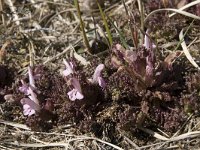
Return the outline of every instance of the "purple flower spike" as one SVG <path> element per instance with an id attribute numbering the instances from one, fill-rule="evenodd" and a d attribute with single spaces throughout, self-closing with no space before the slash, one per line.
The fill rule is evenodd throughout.
<path id="1" fill-rule="evenodd" d="M 73 62 L 69 62 L 69 64 L 64 58 L 63 61 L 64 65 L 65 63 L 66 68 L 63 72 L 64 77 L 65 76 L 69 76 L 69 75 L 74 73 L 73 68 L 74 67 L 72 63 Z"/>
<path id="2" fill-rule="evenodd" d="M 95 70 L 94 75 L 93 73 L 93 78 L 88 80 L 91 81 L 93 83 L 98 83 L 100 87 L 105 88 L 106 84 L 104 80 L 101 76 L 101 73 L 104 68 L 105 68 L 104 64 L 99 64 Z"/>
<path id="3" fill-rule="evenodd" d="M 71 78 L 70 82 L 74 88 L 70 91 L 67 93 L 69 97 L 70 100 L 75 101 L 76 99 L 80 100 L 84 98 L 83 94 L 82 93 L 81 87 L 79 81 L 75 78 Z"/>
<path id="4" fill-rule="evenodd" d="M 144 42 L 143 46 L 147 49 L 156 48 L 156 45 L 152 43 L 148 36 L 146 35 L 149 35 L 150 31 L 150 29 L 147 29 L 144 40 Z"/>
<path id="5" fill-rule="evenodd" d="M 36 111 L 39 111 L 40 109 L 39 101 L 38 100 L 36 95 L 31 88 L 32 87 L 28 87 L 27 94 L 29 98 L 24 98 L 20 100 L 22 101 L 20 101 L 23 106 L 23 114 L 26 116 L 30 116 L 36 113 Z"/>

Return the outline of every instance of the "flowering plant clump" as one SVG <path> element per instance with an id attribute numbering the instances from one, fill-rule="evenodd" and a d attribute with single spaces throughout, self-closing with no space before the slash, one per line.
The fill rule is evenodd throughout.
<path id="1" fill-rule="evenodd" d="M 136 79 L 139 84 L 140 87 L 137 87 L 140 89 L 142 88 L 145 89 L 162 83 L 165 77 L 168 73 L 174 69 L 172 69 L 172 65 L 175 59 L 180 55 L 179 51 L 171 53 L 163 60 L 156 60 L 155 54 L 155 50 L 156 46 L 151 41 L 148 37 L 149 36 L 145 35 L 144 43 L 142 47 L 135 51 L 130 50 L 126 50 L 119 44 L 114 45 L 112 50 L 113 50 L 112 58 L 111 59 L 111 63 L 116 67 L 121 69 L 123 67 L 132 77 Z M 148 28 L 146 34 L 149 34 L 149 30 Z"/>
<path id="2" fill-rule="evenodd" d="M 118 112 L 118 116 L 126 116 L 126 119 L 121 118 L 118 124 L 122 128 L 124 123 L 129 125 L 135 122 L 137 126 L 144 125 L 148 117 L 148 120 L 150 126 L 151 118 L 155 118 L 156 122 L 167 130 L 175 130 L 178 124 L 180 124 L 185 120 L 185 116 L 183 115 L 177 119 L 177 114 L 182 114 L 182 107 L 180 103 L 176 101 L 177 97 L 172 93 L 176 90 L 180 90 L 184 87 L 181 85 L 183 82 L 181 75 L 182 69 L 181 71 L 182 66 L 177 67 L 173 64 L 175 59 L 181 54 L 178 52 L 174 53 L 170 53 L 167 57 L 163 59 L 155 56 L 155 50 L 156 46 L 150 41 L 149 36 L 150 31 L 148 28 L 144 40 L 144 44 L 135 51 L 130 50 L 126 50 L 122 45 L 118 44 L 114 45 L 112 49 L 113 52 L 111 56 L 111 65 L 118 70 L 109 77 L 108 88 L 113 100 L 119 103 L 122 101 L 126 103 L 131 103 L 131 107 L 136 107 L 134 111 L 130 112 Z M 179 92 L 179 97 L 181 94 Z"/>
<path id="3" fill-rule="evenodd" d="M 71 92 L 70 90 L 67 94 L 68 95 L 70 100 L 72 101 L 84 99 L 83 91 L 82 90 L 81 85 L 77 77 L 78 76 L 75 70 L 74 66 L 72 62 L 67 62 L 64 58 L 63 63 L 64 63 L 66 68 L 63 72 L 63 75 L 66 79 L 68 84 L 71 88 Z M 106 86 L 106 84 L 101 74 L 101 73 L 104 68 L 104 64 L 99 64 L 96 68 L 92 77 L 93 78 L 88 79 L 88 81 L 92 84 L 97 84 L 102 88 L 104 89 Z"/>
<path id="4" fill-rule="evenodd" d="M 83 93 L 82 95 L 82 91 L 79 81 L 75 78 L 70 78 L 70 82 L 69 80 L 70 83 L 73 87 L 73 89 L 67 93 L 69 97 L 69 99 L 73 101 L 77 99 L 80 100 L 84 98 Z"/>
<path id="5" fill-rule="evenodd" d="M 164 58 L 155 57 L 155 46 L 148 37 L 149 35 L 144 38 L 144 44 L 134 51 L 132 50 L 127 50 L 120 44 L 113 45 L 112 54 L 106 58 L 107 63 L 97 62 L 92 63 L 86 67 L 81 65 L 74 60 L 69 61 L 64 59 L 63 62 L 65 68 L 62 72 L 62 76 L 56 73 L 50 73 L 50 71 L 37 71 L 42 69 L 28 67 L 28 83 L 21 79 L 21 85 L 18 90 L 25 96 L 20 101 L 23 107 L 23 113 L 27 117 L 27 124 L 35 129 L 42 127 L 57 125 L 63 125 L 67 123 L 75 123 L 80 130 L 84 132 L 94 132 L 101 137 L 104 131 L 108 129 L 105 126 L 112 122 L 113 128 L 119 128 L 123 130 L 135 132 L 138 126 L 154 126 L 163 128 L 167 131 L 175 130 L 185 119 L 183 108 L 192 104 L 192 100 L 186 101 L 181 92 L 185 88 L 181 85 L 184 83 L 181 73 L 181 66 L 177 67 L 174 60 L 179 56 L 180 52 L 171 53 Z M 101 128 L 97 133 L 96 127 Z M 182 97 L 180 102 L 178 97 Z M 177 116 L 181 113 L 181 117 Z M 146 34 L 149 34 L 148 29 Z M 188 110 L 186 112 L 192 112 Z"/>
<path id="6" fill-rule="evenodd" d="M 21 99 L 21 103 L 23 106 L 23 111 L 24 115 L 30 116 L 36 113 L 37 112 L 39 112 L 41 108 L 40 107 L 39 100 L 38 102 L 37 96 L 34 91 L 35 89 L 36 91 L 35 81 L 32 71 L 32 70 L 29 66 L 28 68 L 29 84 L 27 84 L 22 80 L 21 79 L 22 85 L 23 86 L 19 87 L 19 91 L 23 93 L 24 93 L 25 97 L 26 96 L 28 97 L 26 98 Z"/>
<path id="7" fill-rule="evenodd" d="M 36 95 L 30 87 L 29 87 L 27 92 L 28 98 L 25 98 L 21 99 L 21 103 L 23 106 L 23 112 L 25 116 L 28 115 L 26 116 L 30 116 L 36 113 L 37 110 L 39 112 L 40 111 L 40 107 L 39 102 Z"/>
<path id="8" fill-rule="evenodd" d="M 199 1 L 194 3 L 190 0 L 173 1 L 169 0 L 152 0 L 130 1 L 115 3 L 120 0 L 86 0 L 84 1 L 105 2 L 105 8 L 99 7 L 103 21 L 99 22 L 98 11 L 93 10 L 82 20 L 80 28 L 76 17 L 78 13 L 78 20 L 82 16 L 77 4 L 83 0 L 67 1 L 59 1 L 60 4 L 43 1 L 36 5 L 33 1 L 16 1 L 8 0 L 2 2 L 3 7 L 0 49 L 0 124 L 8 126 L 12 122 L 23 124 L 30 128 L 33 132 L 23 132 L 25 136 L 18 136 L 18 129 L 16 134 L 5 131 L 5 137 L 1 138 L 1 147 L 12 147 L 13 144 L 20 148 L 27 143 L 35 147 L 34 142 L 41 142 L 37 146 L 49 149 L 53 146 L 61 147 L 66 145 L 59 141 L 68 132 L 74 134 L 67 137 L 71 142 L 67 144 L 75 149 L 122 149 L 137 149 L 148 148 L 144 144 L 150 145 L 152 149 L 166 149 L 176 143 L 173 139 L 179 139 L 184 136 L 178 136 L 188 131 L 188 126 L 193 131 L 200 129 L 198 125 L 200 105 L 200 73 L 198 69 L 200 65 L 200 55 L 198 37 L 200 29 L 199 23 L 200 7 Z M 179 145 L 188 149 L 198 141 L 192 138 L 181 139 Z M 95 140 L 83 141 L 82 139 L 77 142 L 69 139 L 82 134 L 95 137 Z M 189 4 L 187 9 L 170 14 L 165 11 L 159 11 L 163 8 L 171 8 L 166 11 L 172 11 L 187 5 Z M 27 23 L 27 15 L 22 13 L 28 8 L 28 12 L 32 13 L 31 22 Z M 106 8 L 112 8 L 105 13 L 116 12 L 111 19 L 103 13 Z M 81 38 L 80 29 L 85 29 L 88 34 Z M 77 13 L 73 15 L 74 9 L 71 9 L 76 2 Z M 44 144 L 52 137 L 51 143 L 59 143 L 50 145 Z M 109 7 L 114 4 L 122 4 L 122 7 Z M 157 144 L 151 142 L 159 142 L 155 137 L 165 141 Z M 36 139 L 31 135 L 35 130 Z M 122 8 L 128 13 L 119 12 Z M 58 138 L 53 138 L 55 132 Z M 19 19 L 14 17 L 19 14 Z M 14 131 L 11 127 L 7 129 Z M 12 12 L 12 8 L 17 11 Z M 44 134 L 50 132 L 54 134 Z M 102 139 L 99 144 L 98 139 Z M 135 145 L 130 141 L 134 141 Z"/>
<path id="9" fill-rule="evenodd" d="M 120 44 L 116 44 L 113 48 L 114 57 L 116 57 L 116 59 L 112 59 L 112 62 L 115 66 L 116 63 L 120 64 L 121 65 L 117 67 L 124 66 L 122 67 L 130 73 L 130 75 L 131 75 L 139 81 L 141 85 L 145 87 L 152 86 L 153 82 L 154 82 L 153 77 L 155 73 L 155 67 L 154 69 L 155 64 L 155 60 L 154 51 L 151 49 L 149 49 L 149 42 L 148 44 L 146 43 L 145 47 L 143 47 L 136 52 L 137 51 L 125 50 Z M 148 49 L 145 48 L 147 45 Z M 119 62 L 120 62 L 122 63 L 118 63 Z"/>
<path id="10" fill-rule="evenodd" d="M 174 61 L 180 54 L 179 52 L 171 53 L 164 58 L 155 57 L 155 51 L 156 47 L 150 39 L 150 31 L 148 28 L 144 39 L 144 44 L 134 51 L 125 49 L 121 44 L 117 44 L 113 45 L 111 55 L 106 58 L 106 64 L 104 60 L 98 61 L 94 60 L 90 65 L 84 66 L 80 64 L 72 58 L 68 60 L 63 59 L 63 63 L 65 67 L 60 76 L 57 73 L 43 70 L 39 67 L 35 67 L 34 71 L 28 66 L 28 76 L 29 82 L 25 82 L 25 80 L 21 80 L 21 85 L 18 90 L 25 96 L 20 101 L 23 106 L 23 114 L 28 117 L 27 124 L 36 128 L 40 128 L 42 121 L 52 120 L 57 125 L 63 125 L 67 123 L 75 123 L 79 127 L 81 131 L 88 132 L 96 131 L 97 126 L 102 129 L 97 133 L 101 136 L 104 129 L 107 130 L 105 126 L 112 122 L 113 128 L 119 128 L 123 130 L 129 130 L 136 131 L 138 126 L 148 126 L 154 125 L 165 128 L 166 131 L 175 130 L 177 126 L 184 121 L 184 113 L 181 109 L 189 103 L 183 98 L 179 102 L 177 97 L 181 97 L 182 85 L 184 82 L 181 74 L 182 70 L 181 66 L 176 67 Z M 183 114 L 182 117 L 177 117 L 179 114 Z M 180 91 L 176 93 L 173 91 Z"/>
<path id="11" fill-rule="evenodd" d="M 69 76 L 69 75 L 74 73 L 74 67 L 72 62 L 70 62 L 68 63 L 64 58 L 63 63 L 64 63 L 66 68 L 63 72 L 64 77 L 65 76 Z"/>
<path id="12" fill-rule="evenodd" d="M 19 101 L 22 106 L 24 116 L 27 116 L 26 120 L 26 124 L 34 130 L 38 131 L 42 131 L 51 129 L 53 124 L 52 123 L 53 119 L 55 119 L 55 115 L 56 115 L 54 112 L 55 108 L 54 104 L 58 104 L 61 103 L 60 98 L 63 94 L 60 90 L 60 76 L 56 75 L 46 67 L 42 65 L 32 67 L 28 67 L 28 73 L 24 76 L 22 77 L 20 87 L 17 82 L 16 90 L 15 95 L 16 93 L 16 99 L 17 103 Z M 21 98 L 18 101 L 17 97 Z M 66 88 L 61 88 L 61 89 L 65 89 Z"/>
<path id="13" fill-rule="evenodd" d="M 72 90 L 67 93 L 69 97 L 70 100 L 75 101 L 76 99 L 80 100 L 84 98 L 84 94 L 83 96 L 81 86 L 78 80 L 75 76 L 75 70 L 72 62 L 68 62 L 64 59 L 63 61 L 65 65 L 66 69 L 63 71 L 63 75 L 67 78 L 69 85 L 72 86 Z"/>
<path id="14" fill-rule="evenodd" d="M 105 64 L 99 64 L 96 68 L 94 74 L 93 73 L 93 78 L 88 80 L 90 81 L 90 82 L 94 84 L 97 83 L 98 83 L 100 87 L 105 88 L 106 84 L 104 80 L 101 75 L 101 73 L 105 66 L 103 65 Z"/>

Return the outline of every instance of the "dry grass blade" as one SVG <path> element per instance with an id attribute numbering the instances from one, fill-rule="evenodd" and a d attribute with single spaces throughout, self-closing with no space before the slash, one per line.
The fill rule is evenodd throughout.
<path id="1" fill-rule="evenodd" d="M 68 147 L 68 144 L 66 143 L 53 143 L 45 144 L 35 143 L 31 144 L 21 143 L 12 142 L 10 143 L 6 143 L 8 144 L 17 146 L 33 148 L 37 148 L 48 147 Z"/>
<path id="2" fill-rule="evenodd" d="M 49 62 L 54 60 L 58 58 L 70 50 L 71 46 L 66 47 L 68 48 L 64 48 L 66 49 L 62 52 L 51 58 L 50 58 L 43 63 L 44 64 L 50 63 Z"/>
<path id="3" fill-rule="evenodd" d="M 127 142 L 131 144 L 135 149 L 139 150 L 140 148 L 140 147 L 130 140 L 128 137 L 124 136 L 124 139 L 128 141 Z"/>
<path id="4" fill-rule="evenodd" d="M 145 132 L 153 136 L 158 139 L 162 140 L 163 141 L 175 141 L 182 140 L 186 138 L 191 138 L 200 136 L 200 131 L 196 131 L 185 133 L 175 137 L 169 138 L 167 138 L 151 130 L 146 128 L 141 127 L 138 129 L 140 129 Z"/>
<path id="5" fill-rule="evenodd" d="M 167 138 L 164 137 L 160 135 L 155 132 L 145 128 L 140 128 L 140 129 L 149 134 L 154 136 L 154 137 L 163 141 L 165 142 L 160 142 L 153 144 L 145 146 L 139 147 L 140 149 L 147 148 L 148 148 L 162 144 L 160 145 L 162 146 L 159 146 L 155 149 L 163 149 L 163 147 L 164 145 L 169 143 L 172 142 L 180 141 L 186 139 L 191 138 L 195 138 L 200 137 L 200 131 L 196 131 L 185 133 L 175 137 Z M 173 146 L 171 147 L 178 147 L 175 145 Z"/>
<path id="6" fill-rule="evenodd" d="M 83 57 L 77 53 L 76 52 L 73 46 L 71 45 L 72 50 L 73 48 L 73 55 L 75 59 L 79 61 L 82 65 L 86 66 L 90 64 L 90 62 L 88 61 Z"/>
<path id="7" fill-rule="evenodd" d="M 12 148 L 5 147 L 1 145 L 0 146 L 1 150 L 16 150 L 14 149 L 10 149 Z"/>
<path id="8" fill-rule="evenodd" d="M 99 142 L 110 146 L 118 150 L 124 150 L 122 148 L 118 147 L 118 146 L 108 142 L 102 140 L 97 138 L 91 137 L 84 137 L 79 139 L 80 140 L 95 140 Z M 75 140 L 76 140 L 76 139 L 75 138 Z"/>
<path id="9" fill-rule="evenodd" d="M 122 11 L 122 9 L 125 9 L 124 6 L 123 2 L 122 4 L 117 7 L 111 14 L 112 15 L 116 14 L 117 13 Z M 125 5 L 128 5 L 132 3 L 135 3 L 135 0 L 129 0 L 125 2 Z"/>
<path id="10" fill-rule="evenodd" d="M 170 138 L 170 141 L 177 141 L 182 140 L 187 138 L 191 138 L 198 137 L 200 136 L 200 131 L 192 131 L 194 132 L 190 132 L 183 134 L 182 134 L 176 137 Z"/>
<path id="11" fill-rule="evenodd" d="M 200 68 L 196 62 L 194 60 L 189 52 L 189 51 L 183 38 L 184 38 L 183 31 L 182 29 L 179 35 L 180 42 L 182 39 L 181 45 L 183 49 L 183 51 L 186 56 L 186 57 L 190 62 L 193 66 L 199 70 L 200 70 Z"/>
<path id="12" fill-rule="evenodd" d="M 17 26 L 21 25 L 20 24 L 19 20 L 18 22 L 19 18 L 17 14 L 16 9 L 16 8 L 13 4 L 12 0 L 5 0 L 4 2 L 8 5 L 12 13 L 13 18 L 13 22 L 14 20 Z"/>
<path id="13" fill-rule="evenodd" d="M 186 122 L 185 120 L 185 124 L 184 122 L 182 126 L 170 139 L 172 139 L 173 142 L 173 138 L 177 137 L 175 138 L 177 138 L 179 133 L 181 132 L 186 125 L 193 115 L 192 113 L 188 118 Z M 162 145 L 157 148 L 160 149 L 166 144 L 170 142 L 168 141 L 164 142 L 163 144 L 160 144 Z"/>
<path id="14" fill-rule="evenodd" d="M 45 64 L 49 63 L 49 62 L 54 60 L 60 57 L 66 53 L 71 49 L 71 45 L 70 45 L 64 49 L 61 53 L 59 53 L 55 56 L 50 58 L 44 62 L 42 63 Z M 74 46 L 75 46 L 83 39 L 79 39 L 75 42 Z"/>
<path id="15" fill-rule="evenodd" d="M 153 11 L 149 14 L 147 16 L 144 21 L 145 23 L 149 18 L 149 17 L 158 12 L 163 11 L 172 11 L 183 15 L 194 19 L 200 20 L 200 17 L 193 14 L 189 13 L 188 12 L 177 9 L 167 8 L 163 9 L 160 9 Z"/>
<path id="16" fill-rule="evenodd" d="M 170 139 L 168 138 L 167 138 L 149 129 L 141 127 L 138 128 L 143 131 L 144 131 L 144 132 L 149 134 L 156 138 L 164 141 L 168 141 Z"/>
<path id="17" fill-rule="evenodd" d="M 51 143 L 44 144 L 38 143 L 29 144 L 23 143 L 14 143 L 16 142 L 7 143 L 7 144 L 19 146 L 26 147 L 32 147 L 36 148 L 43 147 L 66 147 L 66 148 L 68 147 L 70 142 L 80 141 L 85 140 L 95 140 L 101 143 L 111 146 L 111 147 L 116 149 L 119 150 L 123 150 L 123 149 L 115 145 L 105 141 L 101 140 L 97 138 L 89 137 L 81 136 L 83 137 L 72 138 L 74 139 L 69 139 L 69 140 L 65 142 Z"/>
<path id="18" fill-rule="evenodd" d="M 197 1 L 194 1 L 190 3 L 189 3 L 186 5 L 180 8 L 179 10 L 183 10 L 195 5 L 199 3 L 200 3 L 200 0 L 195 0 Z M 175 13 L 173 13 L 168 16 L 171 17 L 177 14 Z"/>
<path id="19" fill-rule="evenodd" d="M 15 127 L 26 130 L 32 130 L 30 128 L 23 124 L 19 124 L 19 123 L 12 122 L 1 120 L 0 119 L 0 124 L 3 124 Z"/>
<path id="20" fill-rule="evenodd" d="M 131 22 L 134 22 L 132 17 L 130 15 L 127 7 L 124 0 L 122 0 L 125 10 L 126 14 L 129 19 L 130 20 L 128 24 L 129 24 L 129 28 L 131 32 L 132 40 L 135 48 L 136 47 L 137 49 L 138 45 L 138 38 L 136 28 L 136 26 L 133 27 Z M 144 18 L 142 15 L 140 19 L 141 21 L 141 25 L 143 28 Z M 142 5 L 143 6 L 141 3 L 143 3 L 139 1 L 138 4 L 139 2 L 138 6 L 139 4 L 140 10 L 142 10 L 140 9 L 144 10 L 143 9 Z M 141 12 L 139 13 L 143 13 L 143 11 L 142 12 L 140 11 Z M 141 37 L 143 36 L 142 34 Z"/>
<path id="21" fill-rule="evenodd" d="M 3 14 L 1 14 L 1 20 L 3 25 L 5 25 L 5 18 Z M 4 1 L 0 0 L 0 10 L 2 13 L 3 9 L 3 2 Z"/>
<path id="22" fill-rule="evenodd" d="M 161 45 L 161 48 L 167 49 L 166 48 L 172 47 L 178 44 L 178 42 L 176 41 L 172 41 L 174 42 L 169 42 Z"/>
<path id="23" fill-rule="evenodd" d="M 137 0 L 138 5 L 140 13 L 140 27 L 143 32 L 144 30 L 144 14 L 145 16 L 144 12 L 144 8 L 143 1 L 139 0 Z M 144 34 L 140 33 L 140 39 L 141 37 L 140 44 L 144 43 L 143 42 L 144 36 Z"/>

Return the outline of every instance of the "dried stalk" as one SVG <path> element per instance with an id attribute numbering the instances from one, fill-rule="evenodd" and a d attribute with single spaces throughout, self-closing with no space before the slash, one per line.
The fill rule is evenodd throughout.
<path id="1" fill-rule="evenodd" d="M 18 27 L 20 24 L 19 18 L 16 11 L 16 8 L 13 4 L 12 0 L 6 0 L 4 1 L 9 7 L 13 17 L 13 21 L 15 22 Z"/>

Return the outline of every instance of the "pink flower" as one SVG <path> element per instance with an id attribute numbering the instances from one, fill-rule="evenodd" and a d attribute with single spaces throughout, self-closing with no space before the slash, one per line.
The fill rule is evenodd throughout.
<path id="1" fill-rule="evenodd" d="M 104 80 L 101 76 L 101 73 L 104 68 L 105 68 L 104 64 L 99 64 L 96 68 L 94 74 L 93 73 L 93 78 L 88 80 L 92 83 L 98 83 L 100 87 L 105 88 L 106 84 Z"/>
<path id="2" fill-rule="evenodd" d="M 23 114 L 26 116 L 30 116 L 36 113 L 36 111 L 40 110 L 40 106 L 30 99 L 28 98 L 23 98 L 22 100 L 21 98 L 21 103 L 23 106 Z"/>
<path id="3" fill-rule="evenodd" d="M 37 98 L 37 95 L 32 91 L 35 90 L 36 90 L 35 82 L 33 74 L 31 67 L 28 67 L 29 84 L 25 83 L 22 79 L 21 81 L 22 85 L 23 86 L 19 87 L 19 90 L 23 93 L 29 97 L 27 98 L 25 98 L 21 99 L 21 103 L 23 106 L 23 114 L 26 116 L 30 116 L 34 114 L 41 109 L 40 108 L 39 102 Z"/>
<path id="4" fill-rule="evenodd" d="M 156 45 L 153 43 L 151 41 L 147 35 L 149 35 L 150 31 L 150 29 L 147 29 L 146 32 L 144 40 L 144 42 L 143 46 L 147 49 L 156 48 Z"/>
<path id="5" fill-rule="evenodd" d="M 29 87 L 27 91 L 27 92 L 29 96 L 28 97 L 30 98 L 24 98 L 20 100 L 22 101 L 20 101 L 23 106 L 23 114 L 26 116 L 30 116 L 36 113 L 36 111 L 39 111 L 40 109 L 39 101 L 38 100 L 36 95 L 30 87 Z"/>
<path id="6" fill-rule="evenodd" d="M 72 78 L 71 77 L 70 82 L 73 87 L 73 89 L 67 93 L 69 97 L 70 100 L 75 101 L 76 99 L 80 100 L 84 98 L 83 94 L 82 93 L 81 87 L 79 82 L 76 78 Z"/>
<path id="7" fill-rule="evenodd" d="M 64 77 L 65 76 L 69 76 L 69 75 L 74 73 L 74 68 L 73 70 L 74 67 L 72 63 L 73 62 L 69 62 L 69 64 L 64 58 L 63 60 L 64 65 L 65 63 L 66 68 L 63 72 Z"/>

